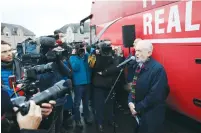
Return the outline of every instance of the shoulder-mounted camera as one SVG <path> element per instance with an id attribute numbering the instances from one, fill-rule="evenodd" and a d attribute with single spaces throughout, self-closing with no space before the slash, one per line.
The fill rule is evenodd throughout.
<path id="1" fill-rule="evenodd" d="M 99 49 L 101 55 L 104 56 L 112 56 L 112 51 L 111 42 L 109 41 L 102 41 L 98 43 L 97 49 Z"/>

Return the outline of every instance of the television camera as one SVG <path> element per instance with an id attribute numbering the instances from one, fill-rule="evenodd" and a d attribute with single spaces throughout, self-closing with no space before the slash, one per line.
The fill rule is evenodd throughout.
<path id="1" fill-rule="evenodd" d="M 48 72 L 52 72 L 55 68 L 55 64 L 52 62 L 49 63 L 41 65 L 37 65 L 32 67 L 26 66 L 28 67 L 24 67 L 24 75 L 23 80 L 18 80 L 18 82 L 16 82 L 22 84 L 22 87 L 17 91 L 23 91 L 26 97 L 28 98 L 32 96 L 38 92 L 39 91 L 38 87 L 37 87 L 39 83 L 38 76 L 40 74 L 46 73 Z"/>
<path id="2" fill-rule="evenodd" d="M 97 45 L 97 48 L 95 48 L 99 50 L 101 56 L 112 56 L 113 55 L 113 51 L 111 46 L 111 42 L 106 40 L 102 40 L 104 41 L 100 41 Z"/>
<path id="3" fill-rule="evenodd" d="M 89 54 L 88 62 L 90 67 L 93 68 L 96 66 L 98 66 L 102 64 L 103 62 L 107 60 L 107 61 L 112 60 L 114 53 L 111 46 L 111 42 L 106 40 L 102 40 L 99 42 L 97 42 L 91 45 L 91 48 L 93 48 L 93 52 L 92 50 L 90 56 Z"/>
<path id="4" fill-rule="evenodd" d="M 38 80 L 39 75 L 41 74 L 45 74 L 49 73 L 53 76 L 58 73 L 63 76 L 68 76 L 70 75 L 69 68 L 63 63 L 63 59 L 70 55 L 71 53 L 71 46 L 65 43 L 63 45 L 59 45 L 59 47 L 56 43 L 56 39 L 52 36 L 43 36 L 34 40 L 30 39 L 25 40 L 22 44 L 18 44 L 17 50 L 18 48 L 18 54 L 16 58 L 22 65 L 21 74 L 19 75 L 23 75 L 23 79 L 22 80 L 18 78 L 18 82 L 16 83 L 20 83 L 23 84 L 22 88 L 18 91 L 23 90 L 24 92 L 26 97 L 30 97 L 37 92 L 38 92 L 38 87 L 42 84 L 40 80 Z"/>
<path id="5" fill-rule="evenodd" d="M 72 51 L 72 47 L 66 43 L 65 42 L 61 45 L 57 45 L 56 40 L 57 37 L 52 35 L 51 35 L 49 36 L 42 36 L 34 40 L 32 39 L 28 39 L 21 43 L 18 43 L 17 46 L 17 54 L 16 58 L 24 65 L 22 66 L 37 65 L 43 63 L 51 62 L 53 61 L 62 60 L 65 56 L 67 59 L 70 55 Z"/>
<path id="6" fill-rule="evenodd" d="M 84 49 L 85 46 L 83 42 L 73 42 L 72 46 L 73 44 L 73 49 L 77 50 L 76 51 L 76 53 L 74 54 L 79 55 L 83 55 L 85 52 L 85 47 Z"/>

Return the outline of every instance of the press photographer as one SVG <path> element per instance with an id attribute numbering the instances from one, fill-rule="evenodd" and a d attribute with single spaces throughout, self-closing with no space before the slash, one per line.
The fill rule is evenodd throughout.
<path id="1" fill-rule="evenodd" d="M 73 78 L 74 92 L 75 95 L 74 100 L 74 119 L 76 123 L 76 127 L 83 128 L 83 126 L 81 122 L 80 113 L 79 109 L 81 100 L 83 101 L 84 120 L 86 124 L 91 124 L 92 122 L 91 117 L 90 119 L 89 106 L 88 108 L 89 95 L 91 79 L 91 69 L 89 68 L 88 59 L 89 54 L 87 52 L 86 54 L 86 49 L 83 43 L 76 43 L 74 48 L 72 52 L 72 56 L 70 58 L 70 63 L 72 67 L 73 73 L 73 75 L 72 80 Z"/>
<path id="2" fill-rule="evenodd" d="M 43 73 L 35 73 L 37 74 L 32 73 L 35 78 L 32 77 L 27 79 L 24 79 L 24 81 L 28 81 L 27 85 L 34 85 L 35 87 L 31 86 L 27 88 L 31 88 L 35 90 L 38 88 L 42 91 L 49 87 L 50 87 L 55 83 L 64 78 L 69 76 L 69 68 L 65 65 L 63 61 L 64 57 L 69 55 L 68 54 L 70 49 L 69 47 L 65 45 L 59 46 L 56 44 L 56 40 L 54 35 L 52 36 L 43 36 L 36 39 L 35 40 L 31 40 L 22 46 L 25 46 L 25 54 L 22 55 L 22 63 L 24 67 L 24 70 L 31 70 L 31 68 L 35 67 L 36 63 L 38 65 L 44 64 L 42 65 L 48 65 L 46 64 L 52 62 L 52 67 L 50 71 Z M 66 97 L 58 99 L 57 98 L 57 102 L 55 110 L 57 111 L 57 116 L 64 117 L 60 114 L 62 114 L 63 110 L 62 111 L 63 106 L 66 101 Z M 55 124 L 56 124 L 56 132 L 60 132 L 62 122 L 61 121 L 59 117 L 58 120 Z M 51 125 L 52 121 L 53 120 L 48 118 L 48 120 L 42 124 L 45 128 L 49 128 L 48 125 Z M 26 51 L 29 47 L 30 46 L 32 46 L 32 50 Z M 36 72 L 35 68 L 34 71 L 31 72 Z M 35 46 L 36 50 L 33 46 Z M 27 89 L 30 90 L 32 89 Z"/>
<path id="3" fill-rule="evenodd" d="M 52 61 L 54 65 L 54 70 L 50 73 L 45 74 L 41 75 L 40 80 L 40 86 L 41 88 L 45 88 L 49 87 L 54 83 L 66 77 L 69 78 L 71 75 L 71 71 L 64 63 L 64 59 L 69 57 L 71 53 L 68 52 L 71 50 L 65 43 L 61 45 L 58 46 L 56 42 L 54 42 L 54 44 L 52 48 L 47 45 L 44 45 L 47 47 L 42 47 L 42 53 L 45 54 L 46 58 L 47 59 L 42 61 L 45 61 L 47 64 L 47 62 Z M 55 131 L 59 133 L 60 132 L 61 132 L 63 120 L 63 107 L 67 100 L 67 98 L 66 96 L 58 99 L 55 101 L 57 102 L 55 110 L 57 112 L 56 114 L 58 117 L 57 121 L 55 123 Z M 46 42 L 48 42 L 47 40 Z M 45 44 L 44 42 L 43 44 Z M 42 39 L 41 40 L 42 42 Z M 45 83 L 47 84 L 44 84 Z"/>
<path id="4" fill-rule="evenodd" d="M 61 129 L 63 125 L 63 129 L 61 130 L 68 130 L 73 127 L 72 113 L 73 107 L 73 102 L 72 95 L 67 95 L 66 97 L 56 102 L 58 102 L 62 103 L 62 101 L 64 101 L 64 105 L 62 109 L 63 111 L 63 115 L 61 112 L 60 116 L 61 114 L 60 121 L 59 119 L 60 123 L 64 123 L 62 125 L 57 122 L 58 124 L 55 126 L 59 129 Z M 56 40 L 56 44 L 64 49 L 66 49 L 65 50 L 62 55 L 63 55 L 62 58 L 63 62 L 68 69 L 69 71 L 68 76 L 65 76 L 64 79 L 72 79 L 72 68 L 70 64 L 69 59 L 71 55 L 72 51 L 72 47 L 71 45 L 66 43 L 65 38 L 65 37 L 62 31 L 58 30 L 56 30 L 55 29 L 54 34 Z"/>
<path id="5" fill-rule="evenodd" d="M 113 116 L 113 100 L 109 100 L 106 104 L 108 106 L 105 106 L 105 102 L 106 98 L 108 95 L 120 71 L 120 68 L 115 67 L 123 60 L 120 56 L 116 56 L 113 51 L 111 46 L 111 42 L 109 41 L 102 41 L 97 44 L 97 48 L 94 50 L 94 54 L 91 55 L 89 59 L 89 63 L 90 65 L 93 69 L 92 83 L 94 88 L 94 99 L 95 115 L 96 121 L 98 125 L 98 130 L 103 133 L 103 119 L 104 119 L 103 115 L 104 109 L 107 109 L 107 117 L 108 123 L 109 125 L 117 127 L 117 125 L 114 121 Z"/>
<path id="6" fill-rule="evenodd" d="M 69 50 L 64 48 L 66 46 L 57 46 L 55 37 L 53 36 L 43 36 L 33 40 L 26 41 L 21 44 L 21 50 L 18 51 L 23 51 L 23 52 L 19 59 L 20 60 L 24 70 L 23 69 L 22 76 L 23 74 L 25 69 L 28 69 L 37 65 L 46 64 L 52 62 L 53 62 L 52 66 L 52 72 L 51 70 L 48 74 L 52 75 L 56 81 L 52 82 L 54 83 L 48 82 L 46 82 L 51 84 L 49 84 L 44 86 L 42 81 L 44 81 L 44 78 L 48 76 L 43 76 L 46 74 L 37 75 L 38 80 L 39 78 L 39 83 L 40 85 L 38 87 L 43 90 L 44 89 L 53 85 L 53 84 L 61 79 L 65 76 L 69 76 L 69 70 L 65 65 L 63 62 L 63 58 L 66 56 L 68 56 Z"/>
<path id="7" fill-rule="evenodd" d="M 40 37 L 35 40 L 30 40 L 26 41 L 21 44 L 21 50 L 18 50 L 18 54 L 22 58 L 18 58 L 22 66 L 21 77 L 22 77 L 21 81 L 26 84 L 31 85 L 31 83 L 37 81 L 38 79 L 38 82 L 35 88 L 40 88 L 40 91 L 46 89 L 46 88 L 51 86 L 58 81 L 62 79 L 62 77 L 67 76 L 68 76 L 69 72 L 69 70 L 65 65 L 62 60 L 64 55 L 62 54 L 66 51 L 64 48 L 56 46 L 56 41 L 53 37 L 43 36 L 44 37 Z M 36 70 L 39 69 L 46 69 L 42 67 L 45 66 L 50 70 Z M 45 80 L 49 78 L 51 82 L 46 82 L 46 84 L 43 83 L 48 80 Z M 23 51 L 23 53 L 20 53 L 19 51 Z M 29 88 L 31 88 L 31 87 L 27 87 Z M 52 64 L 50 65 L 47 64 Z"/>
<path id="8" fill-rule="evenodd" d="M 15 59 L 13 59 L 13 58 L 10 45 L 7 43 L 3 41 L 2 42 L 1 46 L 2 48 L 2 52 L 1 50 L 2 54 L 2 58 L 3 62 L 4 60 L 6 61 L 5 65 L 2 66 L 2 81 L 6 81 L 4 82 L 2 82 L 1 90 L 2 88 L 2 90 L 6 90 L 6 94 L 7 93 L 11 96 L 14 92 L 14 90 L 16 86 L 12 87 L 14 86 L 9 87 L 9 76 L 12 76 L 10 75 L 15 74 L 17 76 L 21 75 L 21 68 L 19 64 L 16 64 Z M 42 111 L 43 116 L 45 117 L 49 116 L 49 115 L 52 111 L 52 105 L 48 104 L 43 104 L 42 107 L 43 108 Z M 2 101 L 4 101 L 4 99 L 2 96 Z M 7 103 L 6 106 L 8 106 Z M 14 96 L 16 96 L 15 94 Z"/>

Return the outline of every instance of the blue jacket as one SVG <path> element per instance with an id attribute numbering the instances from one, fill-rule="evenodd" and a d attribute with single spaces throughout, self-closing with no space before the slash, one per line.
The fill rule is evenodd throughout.
<path id="1" fill-rule="evenodd" d="M 70 59 L 70 63 L 73 70 L 73 84 L 75 85 L 79 85 L 90 84 L 91 82 L 91 68 L 89 66 L 88 62 L 88 58 L 89 54 L 87 52 L 82 59 L 81 57 L 80 57 L 76 55 L 71 56 Z"/>
<path id="2" fill-rule="evenodd" d="M 3 84 L 9 86 L 9 84 L 8 77 L 12 75 L 12 70 L 8 69 L 6 69 L 2 68 L 1 71 L 1 79 L 3 80 Z"/>
<path id="3" fill-rule="evenodd" d="M 14 91 L 11 89 L 10 90 L 9 84 L 8 77 L 12 75 L 12 70 L 8 69 L 6 69 L 2 68 L 1 71 L 1 80 L 4 82 L 2 84 L 4 85 L 3 89 L 7 92 L 10 97 L 12 95 Z"/>

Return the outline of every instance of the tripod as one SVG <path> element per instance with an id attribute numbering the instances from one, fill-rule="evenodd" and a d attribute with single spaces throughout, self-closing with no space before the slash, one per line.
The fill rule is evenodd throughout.
<path id="1" fill-rule="evenodd" d="M 116 103 L 115 105 L 116 98 L 116 94 L 115 91 L 113 91 L 117 82 L 119 79 L 123 71 L 123 68 L 121 68 L 120 72 L 112 87 L 111 88 L 111 89 L 105 101 L 105 105 L 108 101 L 110 96 L 112 96 L 111 99 L 113 99 L 113 118 L 114 122 L 113 129 L 113 133 L 116 133 L 116 129 L 115 122 L 116 124 L 115 119 L 115 113 L 116 105 L 115 107 Z"/>

